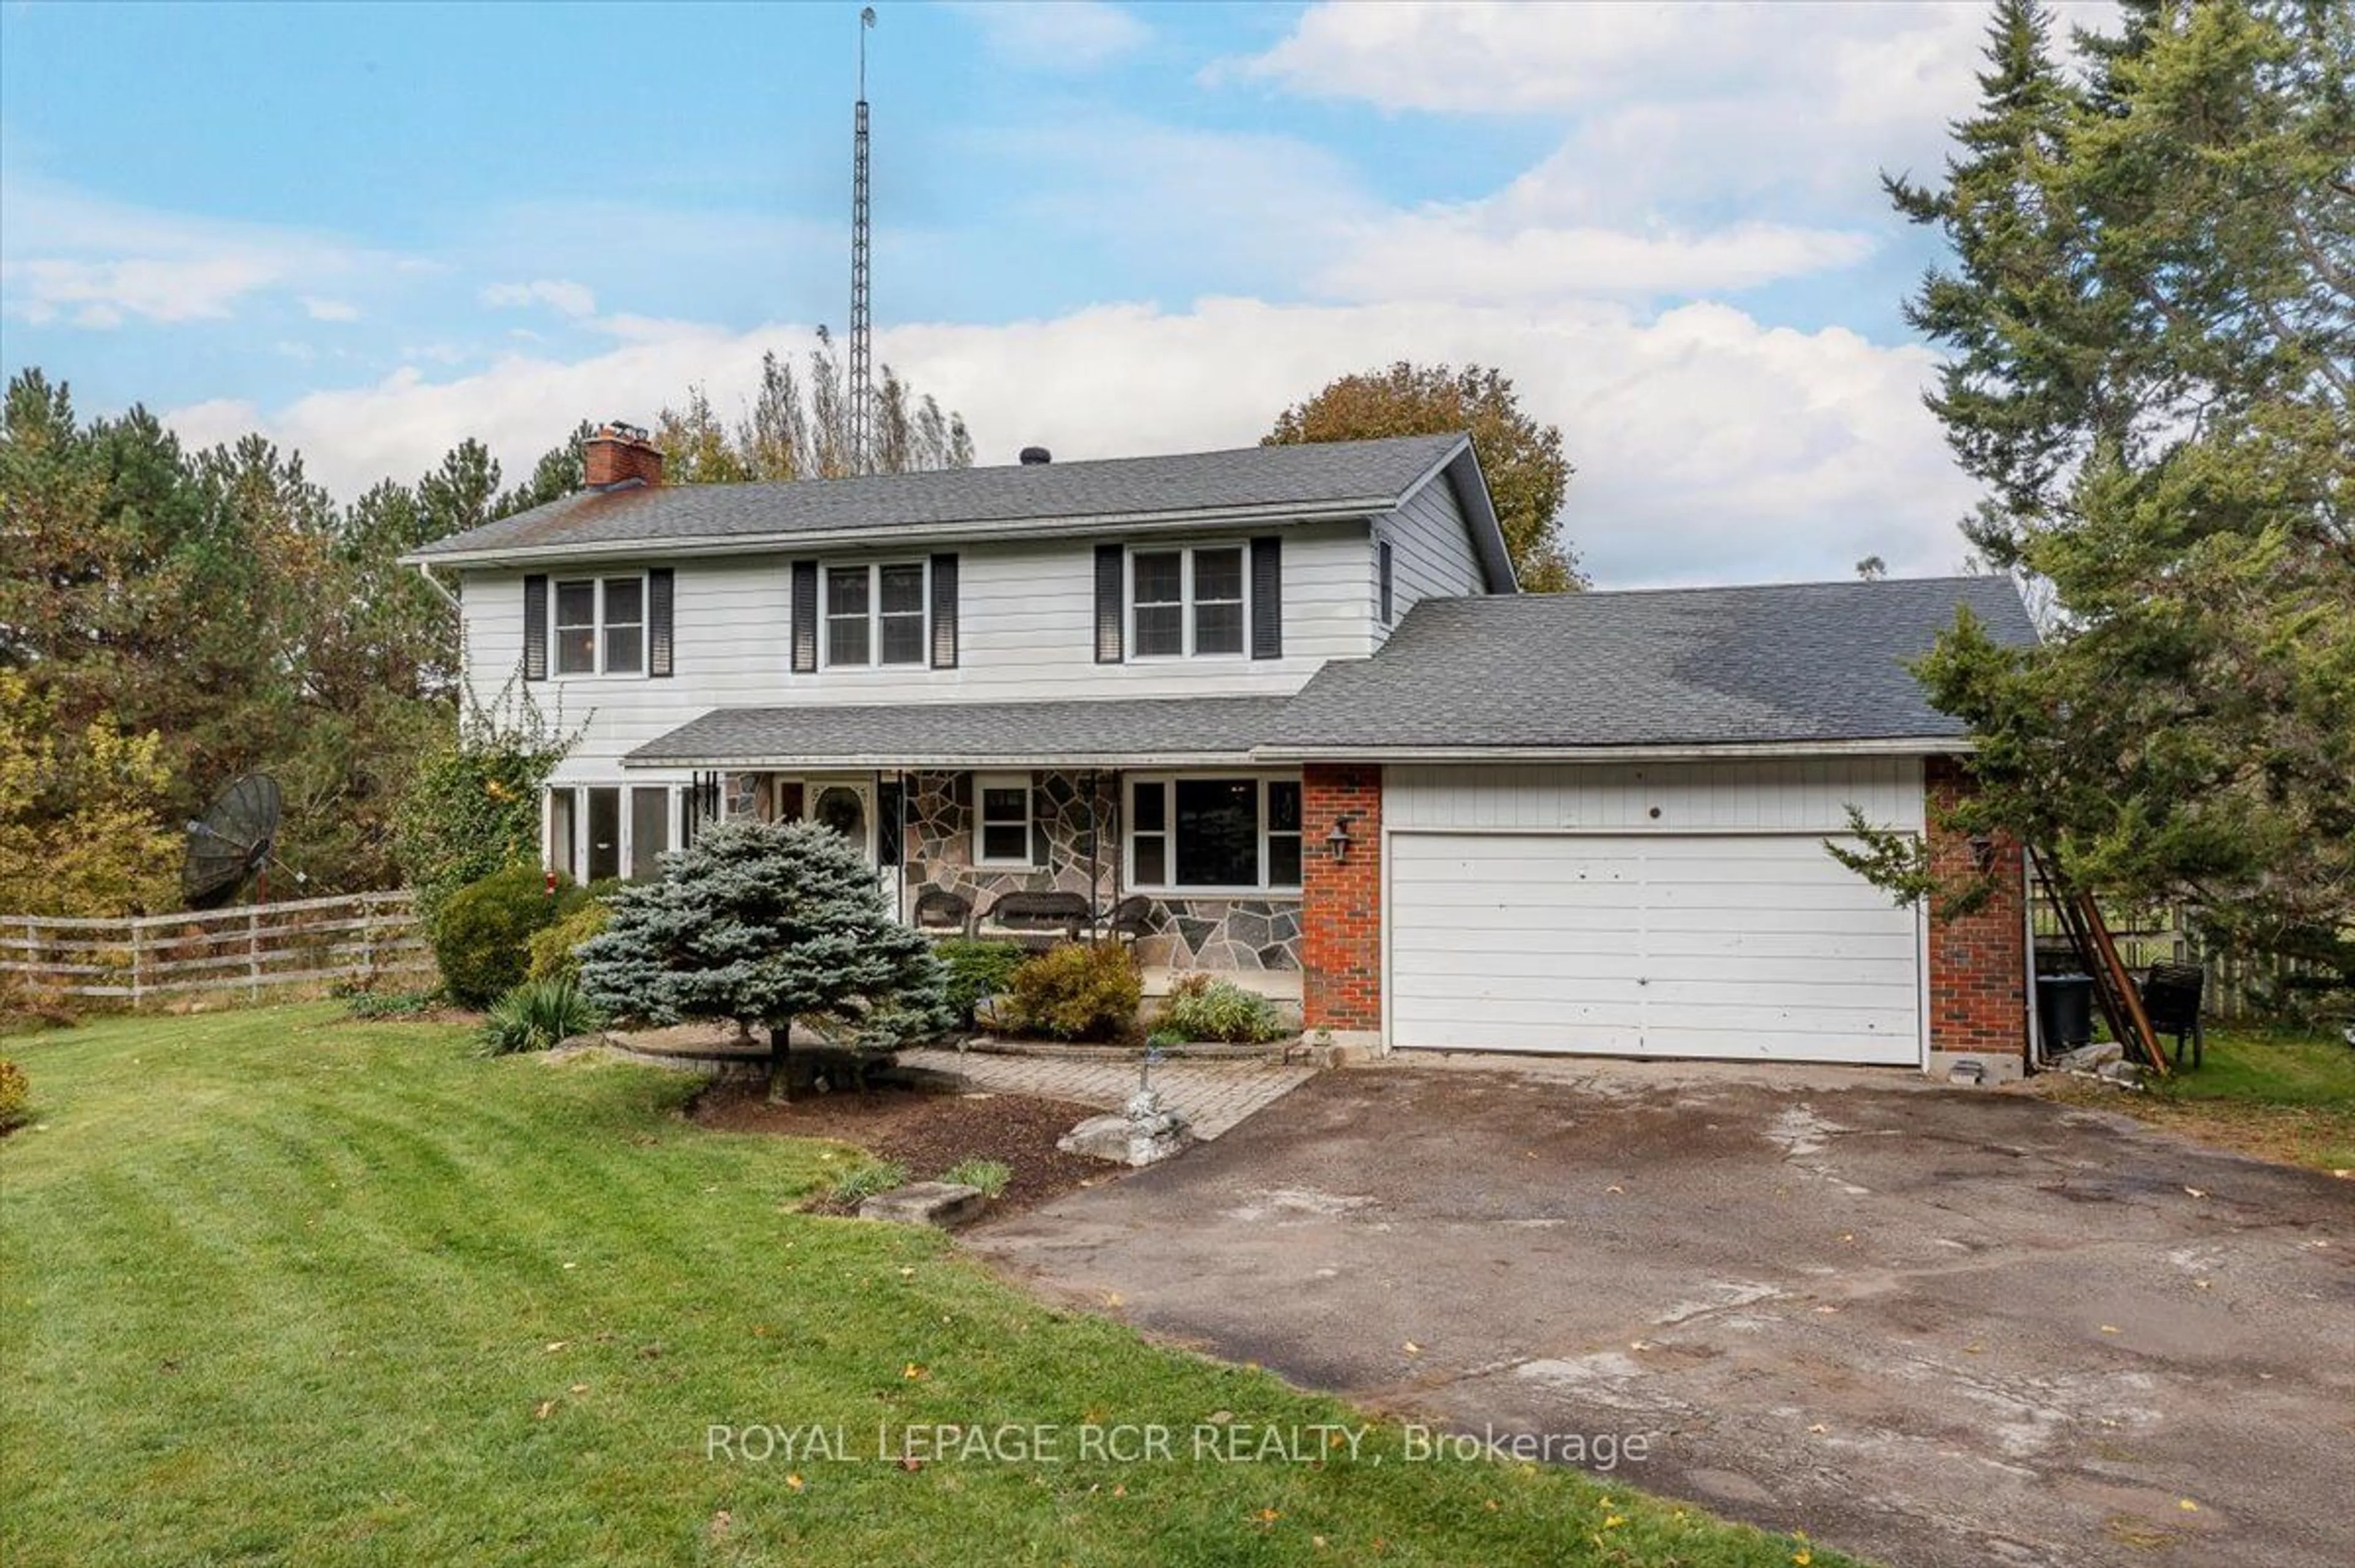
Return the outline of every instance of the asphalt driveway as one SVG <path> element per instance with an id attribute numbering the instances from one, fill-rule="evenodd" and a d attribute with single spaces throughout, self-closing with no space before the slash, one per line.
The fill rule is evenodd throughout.
<path id="1" fill-rule="evenodd" d="M 1615 1472 L 1633 1484 L 1904 1566 L 2263 1562 L 2275 1568 L 2344 1568 L 2355 1552 L 2355 1184 L 2199 1148 L 2115 1118 L 2010 1093 L 1929 1088 L 1910 1078 L 1806 1070 L 1785 1074 L 1583 1063 L 1500 1068 L 1447 1064 L 1330 1072 L 1184 1158 L 972 1233 L 972 1246 L 1044 1287 L 1228 1358 L 1266 1364 L 1295 1382 L 1467 1431 L 1648 1438 L 1650 1457 Z"/>

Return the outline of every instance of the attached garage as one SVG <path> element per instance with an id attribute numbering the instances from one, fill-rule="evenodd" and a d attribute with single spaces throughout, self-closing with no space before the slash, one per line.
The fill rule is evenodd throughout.
<path id="1" fill-rule="evenodd" d="M 1914 1065 L 1922 1059 L 1922 933 L 1918 916 L 1830 859 L 1817 834 L 1673 834 L 1402 832 L 1389 837 L 1390 1036 L 1396 1047 Z"/>

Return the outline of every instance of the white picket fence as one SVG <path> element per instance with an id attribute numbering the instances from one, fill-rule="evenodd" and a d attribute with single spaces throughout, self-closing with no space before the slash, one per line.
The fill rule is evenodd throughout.
<path id="1" fill-rule="evenodd" d="M 36 994 L 127 1001 L 133 1006 L 187 994 L 240 993 L 250 999 L 294 987 L 322 987 L 334 984 L 431 986 L 435 976 L 432 957 L 408 891 L 385 891 L 240 906 L 210 912 L 109 919 L 0 915 L 0 987 L 12 983 Z"/>

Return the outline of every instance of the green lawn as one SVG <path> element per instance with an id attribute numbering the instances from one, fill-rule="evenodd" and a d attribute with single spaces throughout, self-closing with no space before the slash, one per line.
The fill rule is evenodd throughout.
<path id="1" fill-rule="evenodd" d="M 840 1164 L 823 1146 L 704 1133 L 675 1114 L 689 1086 L 646 1068 L 473 1058 L 462 1031 L 442 1025 L 351 1022 L 329 1005 L 122 1021 L 0 1041 L 30 1072 L 37 1125 L 0 1140 L 0 1560 L 10 1563 L 1337 1563 L 1777 1564 L 1837 1558 L 1561 1471 L 1478 1461 L 1406 1464 L 1397 1427 L 1377 1427 L 1354 1461 L 1197 1463 L 1188 1453 L 1195 1426 L 1355 1424 L 1367 1417 L 1259 1374 L 1150 1347 L 1114 1322 L 1048 1310 L 987 1275 L 935 1235 L 796 1213 L 795 1200 Z M 870 1458 L 709 1458 L 709 1426 L 839 1427 L 854 1455 L 872 1456 L 877 1430 L 932 1423 L 1057 1424 L 1064 1463 L 933 1462 L 912 1470 Z M 1071 1432 L 1086 1423 L 1167 1426 L 1177 1456 L 1136 1465 L 1075 1456 Z"/>
<path id="2" fill-rule="evenodd" d="M 2269 1157 L 2330 1169 L 2355 1169 L 2355 1052 L 2337 1032 L 2220 1024 L 2208 1032 L 2203 1063 L 2151 1082 L 2147 1093 L 2125 1094 L 2073 1081 L 2055 1080 L 2063 1097 L 2099 1104 L 2207 1140 Z"/>

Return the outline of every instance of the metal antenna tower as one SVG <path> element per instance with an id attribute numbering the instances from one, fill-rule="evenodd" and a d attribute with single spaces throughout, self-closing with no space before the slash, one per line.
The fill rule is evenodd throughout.
<path id="1" fill-rule="evenodd" d="M 858 95 L 855 108 L 851 296 L 849 324 L 849 464 L 854 475 L 871 473 L 874 459 L 871 369 L 872 340 L 870 231 L 869 112 L 865 88 L 866 33 L 876 26 L 876 12 L 870 5 L 859 12 Z"/>

